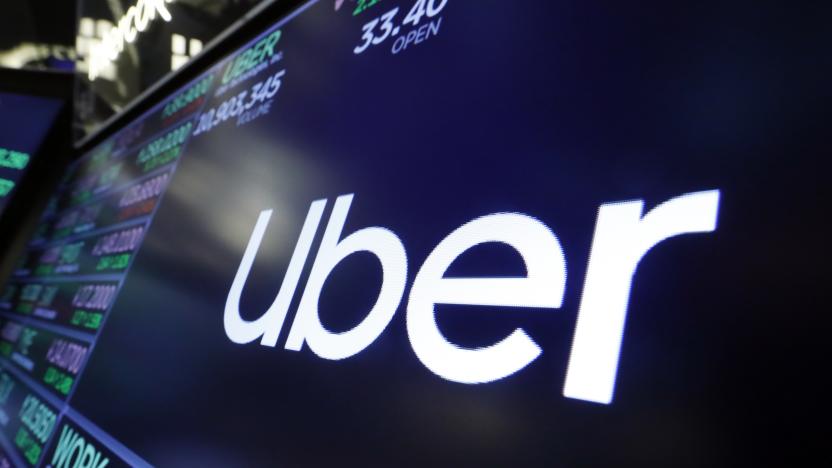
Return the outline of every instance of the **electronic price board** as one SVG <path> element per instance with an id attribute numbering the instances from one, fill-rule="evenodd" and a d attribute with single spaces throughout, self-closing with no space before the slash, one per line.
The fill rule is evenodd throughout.
<path id="1" fill-rule="evenodd" d="M 59 99 L 0 92 L 0 214 L 1 216 L 10 199 L 51 127 L 64 102 Z"/>
<path id="2" fill-rule="evenodd" d="M 794 451 L 803 413 L 819 388 L 793 388 L 820 359 L 810 327 L 782 313 L 820 300 L 789 275 L 799 270 L 813 283 L 821 269 L 774 252 L 777 246 L 811 245 L 820 238 L 814 223 L 821 173 L 799 169 L 779 139 L 806 117 L 804 108 L 779 107 L 786 130 L 772 133 L 767 111 L 782 103 L 770 89 L 717 73 L 726 56 L 753 75 L 767 66 L 709 11 L 651 2 L 633 7 L 611 2 L 534 2 L 528 5 L 450 0 L 312 0 L 294 10 L 85 155 L 68 170 L 2 294 L 0 305 L 0 466 L 637 466 L 734 466 L 754 463 L 795 464 L 806 451 Z M 760 5 L 755 21 L 765 24 L 780 16 Z M 805 134 L 806 156 L 819 141 Z"/>
<path id="3" fill-rule="evenodd" d="M 119 457 L 96 445 L 96 437 L 88 432 L 93 426 L 74 413 L 68 405 L 127 274 L 192 132 L 193 120 L 204 103 L 211 79 L 210 75 L 194 82 L 135 122 L 95 148 L 69 168 L 42 215 L 24 253 L 4 288 L 0 302 L 0 365 L 2 369 L 3 394 L 0 418 L 0 450 L 3 464 L 30 466 L 43 463 L 58 466 L 115 466 Z M 47 460 L 46 450 L 55 433 L 59 434 L 56 459 Z"/>

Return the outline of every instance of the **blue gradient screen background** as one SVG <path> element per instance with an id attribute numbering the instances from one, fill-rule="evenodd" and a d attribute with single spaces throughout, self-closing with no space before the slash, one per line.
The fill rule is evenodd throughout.
<path id="1" fill-rule="evenodd" d="M 279 47 L 286 73 L 269 113 L 239 127 L 233 120 L 192 138 L 76 391 L 72 406 L 149 462 L 163 466 L 326 466 L 341 465 L 404 466 L 738 466 L 757 460 L 794 462 L 812 439 L 793 428 L 804 426 L 821 388 L 810 383 L 819 359 L 811 323 L 819 313 L 820 297 L 810 289 L 822 271 L 812 250 L 822 239 L 816 224 L 822 176 L 812 163 L 828 151 L 820 101 L 814 99 L 826 86 L 814 70 L 824 66 L 815 16 L 775 7 L 717 2 L 447 2 L 438 35 L 393 55 L 390 40 L 356 55 L 363 23 L 399 5 L 399 21 L 413 2 L 385 0 L 359 16 L 318 1 L 283 27 Z M 227 294 L 260 210 L 275 209 L 240 306 L 249 320 L 259 316 L 275 297 L 311 201 L 329 198 L 324 224 L 336 196 L 355 193 L 344 233 L 375 225 L 394 230 L 407 249 L 409 270 L 403 302 L 385 332 L 362 353 L 342 361 L 321 360 L 307 348 L 298 353 L 282 349 L 324 227 L 319 232 L 276 348 L 231 343 L 222 326 Z M 568 269 L 563 307 L 552 310 L 439 305 L 436 319 L 447 339 L 466 347 L 490 345 L 520 326 L 544 349 L 539 358 L 517 374 L 487 385 L 461 385 L 434 376 L 413 354 L 405 328 L 406 299 L 415 273 L 438 242 L 464 222 L 495 212 L 522 212 L 540 219 L 556 233 L 564 249 Z M 722 190 L 718 228 L 714 233 L 683 236 L 660 244 L 643 259 L 634 277 L 614 399 L 610 406 L 566 399 L 562 389 L 598 207 L 607 202 L 643 199 L 648 209 L 672 197 L 709 188 Z M 344 331 L 358 324 L 379 293 L 381 275 L 375 258 L 359 253 L 339 264 L 326 281 L 320 303 L 321 319 L 329 330 Z M 523 275 L 525 267 L 517 254 L 503 245 L 485 245 L 468 251 L 452 267 L 448 275 Z M 264 73 L 234 89 L 245 90 Z"/>

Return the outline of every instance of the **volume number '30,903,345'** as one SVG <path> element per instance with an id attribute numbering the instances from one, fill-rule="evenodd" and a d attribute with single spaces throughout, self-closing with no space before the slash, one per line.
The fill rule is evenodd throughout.
<path id="1" fill-rule="evenodd" d="M 230 98 L 221 103 L 218 107 L 210 109 L 202 114 L 199 118 L 199 122 L 197 127 L 193 134 L 195 136 L 209 131 L 214 127 L 226 121 L 227 119 L 240 117 L 244 112 L 250 110 L 255 106 L 273 98 L 278 91 L 281 85 L 285 70 L 281 70 L 264 80 L 254 84 L 249 90 L 245 90 Z"/>

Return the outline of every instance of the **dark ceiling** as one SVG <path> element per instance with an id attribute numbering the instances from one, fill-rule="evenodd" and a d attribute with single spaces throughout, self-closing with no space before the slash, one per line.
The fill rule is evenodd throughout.
<path id="1" fill-rule="evenodd" d="M 0 15 L 0 50 L 10 49 L 24 42 L 40 44 L 61 45 L 74 45 L 76 8 L 77 0 L 25 0 L 21 1 L 4 1 Z"/>

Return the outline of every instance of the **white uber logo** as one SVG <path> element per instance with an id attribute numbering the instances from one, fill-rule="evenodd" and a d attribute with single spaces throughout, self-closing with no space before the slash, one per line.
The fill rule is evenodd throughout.
<path id="1" fill-rule="evenodd" d="M 467 350 L 447 340 L 437 326 L 435 304 L 454 304 L 511 307 L 560 308 L 566 286 L 566 261 L 558 238 L 545 224 L 533 217 L 518 213 L 498 213 L 476 218 L 453 231 L 436 246 L 415 275 L 406 307 L 406 330 L 416 356 L 430 371 L 447 380 L 469 384 L 485 383 L 502 379 L 526 367 L 542 353 L 541 348 L 521 327 L 491 346 Z M 720 191 L 713 190 L 686 194 L 670 199 L 643 215 L 643 200 L 602 204 L 599 209 L 563 393 L 566 397 L 608 404 L 612 399 L 632 280 L 641 258 L 652 248 L 672 236 L 715 231 Z M 337 361 L 357 354 L 373 343 L 389 324 L 399 306 L 407 280 L 408 267 L 405 246 L 394 232 L 381 227 L 368 227 L 342 237 L 342 232 L 354 195 L 337 197 L 284 347 L 299 352 L 305 343 L 319 357 Z M 318 199 L 311 204 L 282 283 L 271 306 L 257 320 L 245 321 L 239 313 L 240 297 L 273 211 L 261 212 L 228 295 L 224 316 L 224 330 L 231 341 L 244 345 L 260 338 L 261 345 L 275 347 L 328 201 Z M 318 304 L 323 284 L 336 265 L 355 252 L 369 252 L 379 259 L 383 275 L 378 299 L 362 321 L 351 330 L 341 333 L 329 332 L 320 321 Z M 497 242 L 513 248 L 523 258 L 527 273 L 524 277 L 447 278 L 444 273 L 461 254 L 479 244 Z"/>

